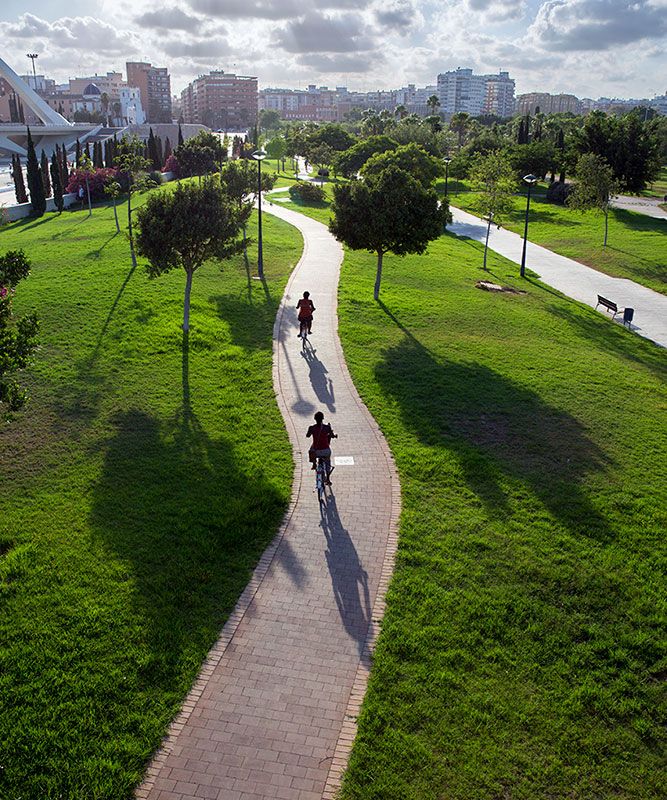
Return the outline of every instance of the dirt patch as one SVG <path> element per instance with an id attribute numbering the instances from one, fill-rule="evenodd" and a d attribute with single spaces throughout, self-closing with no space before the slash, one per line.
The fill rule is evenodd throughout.
<path id="1" fill-rule="evenodd" d="M 526 291 L 518 290 L 508 286 L 503 286 L 487 281 L 481 280 L 476 282 L 475 287 L 486 291 L 516 294 L 526 294 Z"/>

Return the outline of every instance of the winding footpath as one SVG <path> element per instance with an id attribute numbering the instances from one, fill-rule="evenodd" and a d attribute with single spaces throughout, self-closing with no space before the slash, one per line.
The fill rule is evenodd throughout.
<path id="1" fill-rule="evenodd" d="M 616 303 L 620 312 L 616 317 L 617 323 L 622 324 L 622 308 L 629 307 L 634 308 L 634 318 L 630 328 L 638 334 L 662 346 L 667 348 L 667 296 L 627 279 L 613 277 L 533 243 L 528 240 L 526 255 L 526 267 L 538 275 L 541 281 L 572 298 L 595 308 L 598 293 Z M 520 264 L 523 242 L 522 236 L 504 228 L 498 229 L 492 225 L 489 237 L 489 248 L 516 263 Z M 459 236 L 464 236 L 483 243 L 486 237 L 487 225 L 478 217 L 452 206 L 453 222 L 447 229 Z M 656 259 L 662 257 L 662 253 L 656 253 Z"/>
<path id="2" fill-rule="evenodd" d="M 356 718 L 366 685 L 372 650 L 384 608 L 384 597 L 393 567 L 400 509 L 400 488 L 390 452 L 376 424 L 358 396 L 347 370 L 337 333 L 337 290 L 342 250 L 323 224 L 276 205 L 265 209 L 301 230 L 305 250 L 287 285 L 274 328 L 274 386 L 294 452 L 295 466 L 292 500 L 282 528 L 261 559 L 186 700 L 135 796 L 143 800 L 276 800 L 331 800 L 336 794 L 356 730 Z M 307 456 L 305 432 L 316 410 L 322 410 L 340 437 L 334 441 L 334 454 L 340 461 L 333 474 L 333 492 L 320 509 Z M 312 348 L 303 351 L 297 335 L 295 302 L 308 289 L 316 307 Z"/>

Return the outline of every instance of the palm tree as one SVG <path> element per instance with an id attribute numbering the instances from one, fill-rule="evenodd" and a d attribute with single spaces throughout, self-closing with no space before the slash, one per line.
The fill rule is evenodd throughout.
<path id="1" fill-rule="evenodd" d="M 470 124 L 470 117 L 468 113 L 464 112 L 457 112 L 452 117 L 450 124 L 450 128 L 458 134 L 458 149 L 462 148 L 464 141 L 466 132 Z"/>
<path id="2" fill-rule="evenodd" d="M 433 94 L 428 99 L 426 104 L 431 114 L 435 115 L 440 105 L 440 101 L 437 95 Z"/>
<path id="3" fill-rule="evenodd" d="M 102 114 L 103 114 L 105 121 L 105 126 L 108 127 L 109 125 L 108 113 L 110 101 L 109 95 L 105 92 L 102 92 L 100 98 Z"/>
<path id="4" fill-rule="evenodd" d="M 402 120 L 407 116 L 407 111 L 405 105 L 399 103 L 394 110 L 394 116 Z"/>

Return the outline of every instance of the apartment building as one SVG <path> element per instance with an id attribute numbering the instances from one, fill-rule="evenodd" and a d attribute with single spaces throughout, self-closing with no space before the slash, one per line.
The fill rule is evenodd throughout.
<path id="1" fill-rule="evenodd" d="M 257 119 L 258 99 L 257 77 L 240 76 L 219 70 L 215 70 L 194 80 L 181 92 L 181 113 L 185 123 L 199 123 L 214 129 L 235 130 L 245 130 L 255 124 Z"/>
<path id="2" fill-rule="evenodd" d="M 351 101 L 347 96 L 347 88 L 338 86 L 336 90 L 331 90 L 327 87 L 318 87 L 310 84 L 306 90 L 296 89 L 266 88 L 260 91 L 258 101 L 259 109 L 276 110 L 282 119 L 321 122 L 329 122 L 338 121 L 351 106 Z M 339 93 L 345 96 L 340 105 L 338 99 Z"/>
<path id="3" fill-rule="evenodd" d="M 142 62 L 126 62 L 127 86 L 139 88 L 142 106 L 146 114 L 148 122 L 163 122 L 167 123 L 172 121 L 171 91 L 170 76 L 166 67 L 153 67 L 150 63 Z"/>
<path id="4" fill-rule="evenodd" d="M 471 68 L 456 68 L 458 69 L 439 74 L 437 78 L 437 94 L 440 100 L 440 111 L 448 115 L 464 112 L 472 116 L 479 116 L 483 114 L 493 114 L 503 117 L 511 116 L 514 112 L 514 99 L 515 81 L 509 77 L 509 72 L 501 72 L 491 75 L 475 75 Z"/>
<path id="5" fill-rule="evenodd" d="M 582 113 L 583 108 L 581 100 L 575 96 L 570 94 L 553 94 L 547 93 L 533 92 L 522 94 L 517 97 L 517 109 L 520 114 L 535 114 L 537 110 L 545 114 L 556 113 L 567 113 L 578 114 Z"/>

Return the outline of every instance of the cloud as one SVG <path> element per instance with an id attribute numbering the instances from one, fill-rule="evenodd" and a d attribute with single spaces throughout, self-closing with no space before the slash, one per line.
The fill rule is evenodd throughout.
<path id="1" fill-rule="evenodd" d="M 289 19 L 298 16 L 303 10 L 303 3 L 299 3 L 298 0 L 190 0 L 190 6 L 196 11 L 209 16 L 229 19 L 238 18 L 281 19 Z"/>
<path id="2" fill-rule="evenodd" d="M 223 37 L 209 37 L 204 39 L 189 41 L 180 39 L 167 41 L 162 44 L 163 51 L 168 55 L 175 58 L 181 58 L 190 57 L 200 59 L 218 59 L 219 57 L 229 55 L 231 49 L 228 40 Z"/>
<path id="3" fill-rule="evenodd" d="M 135 34 L 128 31 L 119 30 L 112 25 L 92 17 L 60 18 L 51 23 L 30 14 L 23 14 L 16 24 L 0 23 L 0 30 L 3 34 L 3 39 L 13 37 L 28 39 L 43 37 L 48 43 L 49 48 L 66 48 L 79 54 L 85 53 L 122 55 L 136 53 L 139 41 Z"/>
<path id="4" fill-rule="evenodd" d="M 642 40 L 659 38 L 667 34 L 667 15 L 656 1 L 640 0 L 551 0 L 542 5 L 528 33 L 535 42 L 545 47 L 554 47 L 569 51 L 600 51 Z"/>
<path id="5" fill-rule="evenodd" d="M 374 15 L 376 21 L 383 27 L 403 35 L 422 21 L 422 16 L 415 4 L 410 0 L 393 0 L 393 2 L 383 2 L 379 8 L 375 10 Z"/>
<path id="6" fill-rule="evenodd" d="M 166 8 L 160 11 L 149 11 L 142 14 L 135 18 L 137 24 L 150 30 L 180 30 L 193 33 L 201 29 L 204 20 L 196 16 L 189 15 L 176 6 L 171 8 Z"/>
<path id="7" fill-rule="evenodd" d="M 323 73 L 351 73 L 360 74 L 367 73 L 378 64 L 378 54 L 340 54 L 332 55 L 316 53 L 311 53 L 298 56 L 297 63 Z"/>
<path id="8" fill-rule="evenodd" d="M 526 0 L 467 0 L 467 4 L 470 10 L 476 12 L 483 12 L 486 17 L 495 20 L 500 21 L 518 19 L 523 18 L 526 8 Z"/>
<path id="9" fill-rule="evenodd" d="M 291 53 L 339 53 L 375 50 L 375 44 L 362 16 L 355 13 L 346 13 L 335 17 L 311 12 L 298 20 L 290 23 L 278 31 L 276 44 Z"/>

